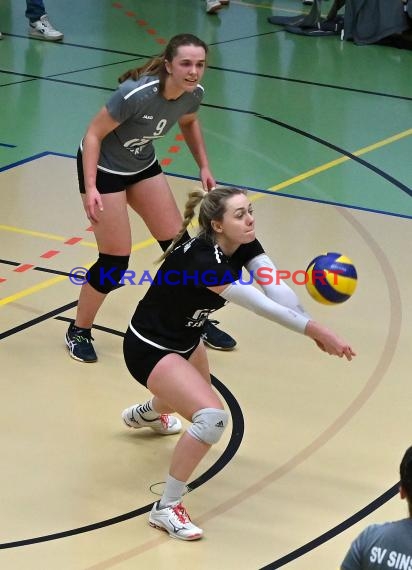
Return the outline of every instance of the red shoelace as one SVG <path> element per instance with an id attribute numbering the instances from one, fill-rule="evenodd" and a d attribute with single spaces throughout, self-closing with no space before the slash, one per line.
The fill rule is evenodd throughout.
<path id="1" fill-rule="evenodd" d="M 159 419 L 160 419 L 161 422 L 164 429 L 167 430 L 169 426 L 169 415 L 167 414 L 162 414 Z"/>
<path id="2" fill-rule="evenodd" d="M 191 521 L 190 517 L 182 503 L 179 503 L 179 504 L 173 507 L 172 508 L 174 512 L 178 518 L 181 523 L 184 524 Z"/>

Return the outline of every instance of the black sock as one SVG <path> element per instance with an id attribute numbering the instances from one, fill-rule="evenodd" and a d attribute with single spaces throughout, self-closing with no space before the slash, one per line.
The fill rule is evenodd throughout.
<path id="1" fill-rule="evenodd" d="M 157 240 L 163 252 L 169 247 L 173 240 L 174 239 L 171 239 L 167 240 Z M 182 236 L 176 244 L 175 243 L 176 246 L 186 242 L 187 241 L 191 239 L 191 237 L 187 231 L 187 229 Z"/>
<path id="2" fill-rule="evenodd" d="M 70 326 L 70 329 L 73 331 L 78 332 L 87 331 L 91 331 L 91 328 L 78 327 L 73 320 Z"/>

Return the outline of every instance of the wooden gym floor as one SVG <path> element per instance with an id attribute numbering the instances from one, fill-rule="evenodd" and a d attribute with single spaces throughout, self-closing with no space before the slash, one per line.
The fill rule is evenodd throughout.
<path id="1" fill-rule="evenodd" d="M 46 0 L 51 20 L 66 36 L 60 45 L 27 38 L 23 2 L 3 1 L 0 7 L 0 123 L 1 252 L 0 281 L 2 428 L 0 567 L 9 570 L 92 570 L 137 568 L 247 570 L 285 567 L 298 570 L 336 570 L 353 537 L 368 523 L 406 516 L 406 507 L 395 494 L 401 453 L 410 445 L 410 342 L 412 330 L 410 287 L 412 272 L 410 261 L 411 227 L 411 52 L 377 46 L 359 47 L 334 37 L 314 38 L 293 35 L 266 22 L 269 15 L 296 15 L 304 9 L 298 0 L 233 2 L 216 16 L 206 16 L 202 0 L 74 0 L 67 5 Z M 351 341 L 359 356 L 351 363 L 325 356 L 309 340 L 230 305 L 217 314 L 222 326 L 239 341 L 234 353 L 208 352 L 216 388 L 222 395 L 233 418 L 229 430 L 195 473 L 185 502 L 195 521 L 205 528 L 205 539 L 193 545 L 172 540 L 147 526 L 147 511 L 160 492 L 175 439 L 126 430 L 119 415 L 124 407 L 147 398 L 147 392 L 130 378 L 122 360 L 121 336 L 146 285 L 126 286 L 111 295 L 100 312 L 94 333 L 100 360 L 96 365 L 82 365 L 69 358 L 63 340 L 68 320 L 73 317 L 79 289 L 66 278 L 72 268 L 93 263 L 97 250 L 78 196 L 74 155 L 87 123 L 108 98 L 120 73 L 162 50 L 163 42 L 180 31 L 194 32 L 210 44 L 210 65 L 203 82 L 207 92 L 200 113 L 212 168 L 220 183 L 250 188 L 260 238 L 281 269 L 303 270 L 311 258 L 327 250 L 340 251 L 353 259 L 360 279 L 354 298 L 339 307 L 326 307 L 313 302 L 303 286 L 294 286 L 307 310 Z M 197 168 L 176 129 L 156 147 L 180 206 L 196 182 Z M 132 216 L 134 247 L 130 266 L 138 276 L 152 267 L 159 250 L 140 220 Z"/>

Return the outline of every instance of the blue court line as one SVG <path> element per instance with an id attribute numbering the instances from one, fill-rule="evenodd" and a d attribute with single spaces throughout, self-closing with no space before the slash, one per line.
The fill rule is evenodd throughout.
<path id="1" fill-rule="evenodd" d="M 370 213 L 378 214 L 395 217 L 408 219 L 412 219 L 412 215 L 403 214 L 359 206 L 352 204 L 342 203 L 329 200 L 324 200 L 306 197 L 304 196 L 299 196 L 278 191 L 267 190 L 250 186 L 242 185 L 243 189 L 252 191 L 257 193 L 270 195 L 274 197 L 290 198 L 291 199 L 340 207 L 355 210 L 364 211 Z M 199 183 L 199 179 L 195 177 L 182 175 L 164 171 L 168 176 L 192 180 Z M 217 185 L 232 186 L 234 185 L 230 182 L 217 180 Z"/>
<path id="2" fill-rule="evenodd" d="M 347 208 L 353 210 L 363 211 L 371 213 L 395 217 L 405 219 L 412 219 L 412 215 L 408 215 L 354 205 L 327 200 L 316 199 L 302 196 L 298 196 L 278 191 L 274 191 L 248 186 L 242 185 L 242 188 L 258 193 L 270 195 L 274 197 L 283 197 L 303 201 Z M 8 170 L 18 166 L 38 159 L 47 156 L 54 156 L 75 159 L 75 155 L 50 151 L 45 151 L 0 168 L 0 172 Z M 168 176 L 194 181 L 199 184 L 199 179 L 195 177 L 163 171 Z M 224 181 L 217 181 L 218 185 L 233 186 L 232 182 Z"/>
<path id="3" fill-rule="evenodd" d="M 43 157 L 52 155 L 57 156 L 74 159 L 76 155 L 72 155 L 63 153 L 57 153 L 49 151 L 45 151 L 40 153 L 39 153 L 18 161 L 2 167 L 0 167 L 0 172 L 4 171 L 9 170 L 16 167 L 36 160 Z"/>

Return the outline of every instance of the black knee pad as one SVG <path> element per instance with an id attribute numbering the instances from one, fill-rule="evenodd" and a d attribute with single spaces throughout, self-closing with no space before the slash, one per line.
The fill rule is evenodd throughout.
<path id="1" fill-rule="evenodd" d="M 130 256 L 120 256 L 100 253 L 97 262 L 88 270 L 88 282 L 98 292 L 106 294 L 121 286 L 119 283 L 128 267 L 129 259 Z"/>

